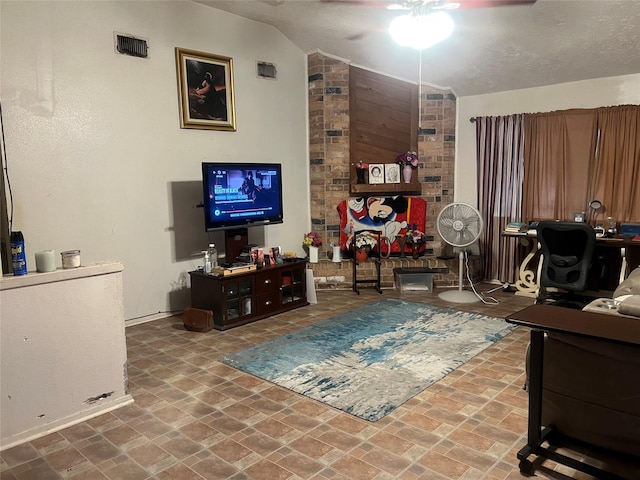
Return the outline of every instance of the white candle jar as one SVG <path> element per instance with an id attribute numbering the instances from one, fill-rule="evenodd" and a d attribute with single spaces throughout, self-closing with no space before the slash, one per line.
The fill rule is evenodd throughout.
<path id="1" fill-rule="evenodd" d="M 67 269 L 80 267 L 80 250 L 68 250 L 70 251 L 61 252 L 63 269 Z"/>
<path id="2" fill-rule="evenodd" d="M 37 272 L 51 272 L 56 270 L 55 259 L 55 250 L 43 250 L 35 253 L 36 267 Z"/>

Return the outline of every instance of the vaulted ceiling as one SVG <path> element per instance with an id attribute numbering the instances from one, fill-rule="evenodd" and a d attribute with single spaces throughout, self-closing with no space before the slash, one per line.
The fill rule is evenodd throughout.
<path id="1" fill-rule="evenodd" d="M 457 96 L 476 95 L 604 77 L 640 73 L 640 0 L 537 0 L 536 4 L 452 11 L 456 27 L 449 39 L 422 52 L 422 68 L 420 76 L 420 52 L 395 45 L 386 31 L 390 21 L 401 12 L 387 10 L 375 1 L 364 0 L 360 3 L 313 0 L 193 0 L 202 4 L 274 26 L 302 50 L 308 52 L 319 50 L 324 53 L 342 58 L 355 65 L 414 82 L 421 77 L 423 82 L 452 89 Z"/>

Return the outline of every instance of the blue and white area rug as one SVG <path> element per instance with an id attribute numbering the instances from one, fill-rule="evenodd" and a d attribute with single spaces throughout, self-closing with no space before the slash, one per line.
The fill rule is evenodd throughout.
<path id="1" fill-rule="evenodd" d="M 297 331 L 226 356 L 221 361 L 236 368 L 369 421 L 378 420 L 503 337 L 514 328 L 500 319 L 399 300 L 387 299 L 343 314 Z"/>

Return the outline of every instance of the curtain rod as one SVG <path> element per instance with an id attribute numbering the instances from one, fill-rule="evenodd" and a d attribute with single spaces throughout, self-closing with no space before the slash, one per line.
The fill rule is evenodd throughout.
<path id="1" fill-rule="evenodd" d="M 473 117 L 469 119 L 471 123 L 475 123 L 476 122 L 476 118 L 474 117 Z"/>

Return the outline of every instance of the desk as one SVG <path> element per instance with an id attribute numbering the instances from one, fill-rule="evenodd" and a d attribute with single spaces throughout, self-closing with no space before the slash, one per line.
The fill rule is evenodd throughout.
<path id="1" fill-rule="evenodd" d="M 531 328 L 530 370 L 529 385 L 529 407 L 527 445 L 518 452 L 517 457 L 520 461 L 519 467 L 522 474 L 532 474 L 533 464 L 527 459 L 530 455 L 535 454 L 604 480 L 623 480 L 622 477 L 558 453 L 541 445 L 553 431 L 549 426 L 542 430 L 542 404 L 544 341 L 544 332 L 555 332 L 635 345 L 640 345 L 640 331 L 637 318 L 604 316 L 600 314 L 540 304 L 528 307 L 507 317 L 506 322 Z"/>
<path id="2" fill-rule="evenodd" d="M 541 257 L 539 253 L 540 247 L 535 230 L 530 230 L 527 232 L 518 233 L 510 232 L 503 232 L 502 236 L 517 238 L 522 245 L 530 248 L 519 268 L 519 277 L 514 284 L 516 288 L 516 294 L 529 297 L 536 298 L 540 287 L 538 281 L 540 275 L 541 261 Z M 627 237 L 618 236 L 618 237 L 609 238 L 601 237 L 596 239 L 596 245 L 599 247 L 618 248 L 620 252 L 622 263 L 619 275 L 618 283 L 622 282 L 627 275 L 628 271 L 640 265 L 640 241 L 634 241 Z"/>

